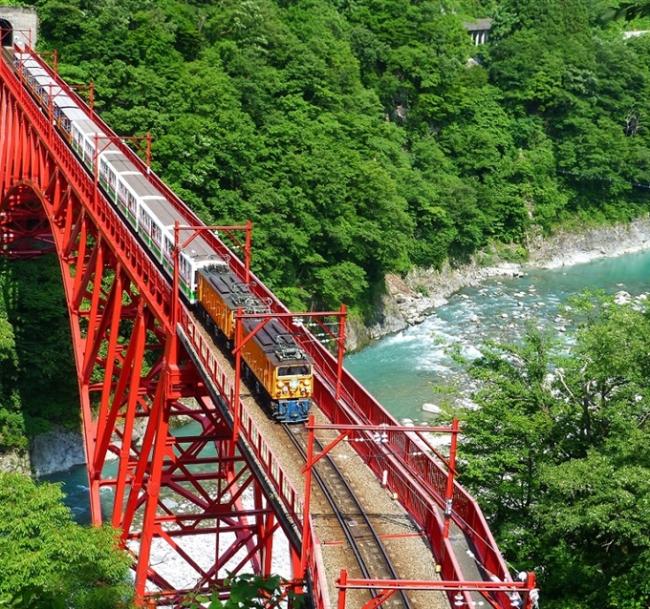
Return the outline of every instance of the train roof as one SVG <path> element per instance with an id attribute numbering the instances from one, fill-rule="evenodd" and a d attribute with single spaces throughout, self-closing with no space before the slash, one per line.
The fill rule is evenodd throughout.
<path id="1" fill-rule="evenodd" d="M 264 303 L 252 293 L 246 284 L 241 281 L 228 269 L 205 269 L 200 272 L 209 283 L 219 294 L 230 310 L 231 309 L 243 308 L 246 312 L 265 312 L 269 310 L 268 306 Z"/>
<path id="2" fill-rule="evenodd" d="M 176 220 L 182 225 L 186 224 L 186 220 L 166 198 L 149 182 L 144 174 L 139 173 L 134 175 L 123 175 L 119 178 L 128 184 L 134 192 L 161 226 L 165 227 L 171 232 Z M 224 265 L 225 263 L 221 258 L 200 235 L 183 251 L 186 255 L 199 262 L 209 262 L 215 265 Z M 136 167 L 132 166 L 133 170 L 137 171 Z M 108 160 L 112 166 L 112 161 Z"/>
<path id="3" fill-rule="evenodd" d="M 120 150 L 117 154 L 112 154 L 106 159 L 116 174 L 123 174 L 129 172 L 136 172 L 140 174 L 139 170 L 135 166 Z M 123 176 L 122 179 L 126 180 L 129 176 Z"/>
<path id="4" fill-rule="evenodd" d="M 77 105 L 75 101 L 70 98 L 66 93 L 60 93 L 54 97 L 53 100 L 54 105 L 62 110 L 66 108 L 79 110 Z M 85 115 L 78 117 L 81 118 L 85 117 Z"/>
<path id="5" fill-rule="evenodd" d="M 87 118 L 81 120 L 74 120 L 74 126 L 84 135 L 92 135 L 96 134 L 100 136 L 104 135 L 103 131 L 92 121 Z"/>
<path id="6" fill-rule="evenodd" d="M 27 53 L 19 52 L 14 52 L 14 58 L 19 61 L 23 62 L 23 64 L 27 64 L 28 62 L 37 66 L 40 64 L 33 58 L 31 54 Z"/>
<path id="7" fill-rule="evenodd" d="M 293 337 L 279 320 L 275 319 L 271 319 L 253 338 L 258 344 L 274 366 L 282 366 L 311 365 L 311 361 L 307 354 L 298 346 Z M 247 319 L 242 323 L 247 332 L 252 332 L 258 323 L 258 320 L 254 319 Z"/>
<path id="8" fill-rule="evenodd" d="M 61 112 L 72 122 L 75 122 L 85 120 L 88 118 L 85 112 L 75 105 L 70 107 L 64 107 L 58 106 L 61 108 Z"/>
<path id="9" fill-rule="evenodd" d="M 59 87 L 53 79 L 46 73 L 42 75 L 32 73 L 30 74 L 34 79 L 38 85 L 42 86 L 47 92 L 56 95 L 62 91 L 61 87 Z"/>
<path id="10" fill-rule="evenodd" d="M 50 83 L 55 83 L 54 79 L 42 68 L 38 65 L 23 65 L 23 71 L 26 75 L 36 79 L 37 80 L 40 78 L 47 78 Z"/>
<path id="11" fill-rule="evenodd" d="M 121 176 L 121 180 L 125 182 L 133 191 L 137 197 L 157 196 L 162 198 L 162 194 L 150 183 L 142 173 L 138 172 L 138 174 Z M 134 170 L 138 170 L 134 168 Z"/>
<path id="12" fill-rule="evenodd" d="M 182 225 L 187 223 L 185 219 L 168 200 L 163 197 L 158 191 L 154 189 L 156 198 L 145 198 L 144 202 L 154 216 L 156 217 L 160 224 L 168 229 L 170 233 L 173 233 L 173 226 L 177 220 Z M 218 265 L 225 265 L 225 263 L 221 258 L 208 244 L 201 236 L 197 236 L 184 251 L 187 256 L 199 262 L 203 261 L 212 262 Z M 183 233 L 182 238 L 187 237 Z"/>

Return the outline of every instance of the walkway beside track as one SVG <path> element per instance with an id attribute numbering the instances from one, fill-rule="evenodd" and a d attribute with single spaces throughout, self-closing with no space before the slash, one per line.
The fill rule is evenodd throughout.
<path id="1" fill-rule="evenodd" d="M 345 474 L 349 483 L 380 536 L 399 577 L 406 579 L 437 580 L 435 560 L 428 545 L 420 534 L 417 526 L 395 498 L 384 489 L 373 473 L 346 442 L 332 452 L 334 462 Z M 357 564 L 353 564 L 353 554 L 334 511 L 314 479 L 312 488 L 311 513 L 317 537 L 321 545 L 328 591 L 332 609 L 336 607 L 337 590 L 336 581 L 342 569 L 347 569 L 351 577 L 363 577 Z M 304 490 L 303 457 L 287 437 L 283 426 L 270 419 L 246 387 L 242 384 L 242 401 L 280 467 L 297 493 L 301 506 Z M 420 592 L 409 594 L 413 609 L 447 609 L 449 604 L 445 593 Z M 212 345 L 211 352 L 227 376 L 234 375 L 233 365 L 218 347 L 214 345 L 208 332 L 194 319 L 200 333 L 207 343 Z M 357 609 L 370 598 L 365 591 L 348 592 L 347 609 Z M 204 365 L 198 364 L 205 381 L 209 384 L 210 374 Z M 321 411 L 314 409 L 318 423 L 329 423 Z M 321 431 L 317 437 L 322 440 L 332 439 L 332 432 L 325 434 Z M 292 433 L 300 434 L 305 426 L 297 425 L 292 427 Z M 355 514 L 343 514 L 353 526 Z"/>

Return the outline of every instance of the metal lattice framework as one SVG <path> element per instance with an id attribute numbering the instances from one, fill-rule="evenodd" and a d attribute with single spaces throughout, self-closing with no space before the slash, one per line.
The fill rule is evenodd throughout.
<path id="1" fill-rule="evenodd" d="M 59 260 L 71 327 L 78 380 L 94 525 L 108 520 L 122 531 L 122 542 L 134 555 L 136 598 L 173 606 L 191 588 L 203 590 L 222 584 L 225 571 L 271 573 L 275 532 L 281 529 L 288 541 L 295 573 L 300 573 L 301 534 L 310 535 L 301 564 L 307 565 L 311 594 L 317 607 L 329 607 L 319 543 L 303 516 L 301 502 L 250 416 L 214 353 L 214 347 L 188 309 L 178 306 L 170 277 L 163 275 L 64 141 L 3 57 L 0 61 L 0 255 L 19 259 L 54 252 Z M 521 590 L 529 602 L 534 582 L 515 587 L 478 505 L 433 455 L 422 450 L 422 437 L 390 432 L 379 459 L 370 443 L 355 443 L 353 447 L 364 462 L 400 501 L 423 533 L 440 567 L 449 601 L 473 605 L 469 590 L 481 589 L 488 604 L 501 609 L 512 607 L 511 589 Z M 314 398 L 322 412 L 336 425 L 396 426 L 396 422 L 304 327 L 293 326 L 294 337 L 314 362 Z M 447 533 L 451 521 L 469 541 L 485 575 L 502 586 L 468 586 Z M 199 219 L 118 139 L 115 143 L 181 213 L 188 226 L 201 226 Z M 204 237 L 243 282 L 250 270 L 212 233 Z M 277 316 L 289 316 L 286 307 L 251 273 L 251 289 Z M 179 437 L 169 429 L 174 420 L 196 422 L 196 435 Z M 40 64 L 83 109 L 85 103 L 44 63 Z M 354 582 L 355 587 L 395 588 L 399 582 Z M 174 578 L 180 570 L 193 574 L 186 585 Z M 113 132 L 88 109 L 88 114 L 113 138 Z"/>
<path id="2" fill-rule="evenodd" d="M 175 566 L 194 573 L 192 589 L 206 589 L 222 582 L 226 564 L 232 573 L 248 570 L 270 574 L 274 531 L 279 527 L 271 504 L 241 451 L 232 444 L 232 433 L 221 409 L 212 400 L 169 323 L 171 287 L 103 197 L 99 197 L 92 181 L 4 64 L 0 61 L 0 226 L 4 256 L 24 259 L 55 250 L 60 264 L 71 328 L 83 422 L 85 445 L 91 491 L 92 523 L 103 523 L 102 498 L 111 499 L 105 509 L 113 526 L 121 529 L 124 543 L 135 555 L 136 591 L 141 598 L 147 590 L 175 600 L 187 592 L 153 564 L 152 552 L 174 554 Z M 200 431 L 193 436 L 177 437 L 169 432 L 170 420 L 196 421 Z M 190 536 L 205 539 L 199 551 L 182 541 Z"/>

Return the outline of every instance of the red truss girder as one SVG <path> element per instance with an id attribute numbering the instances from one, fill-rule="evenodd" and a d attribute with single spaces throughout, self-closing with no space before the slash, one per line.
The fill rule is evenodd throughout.
<path id="1" fill-rule="evenodd" d="M 0 59 L 0 253 L 11 258 L 33 256 L 55 250 L 59 260 L 69 314 L 80 397 L 93 524 L 109 521 L 121 530 L 123 543 L 134 556 L 136 594 L 164 604 L 174 604 L 189 590 L 204 590 L 222 584 L 226 569 L 233 574 L 246 570 L 270 574 L 274 534 L 279 526 L 271 504 L 252 468 L 237 447 L 231 447 L 232 431 L 212 401 L 193 364 L 179 344 L 169 320 L 171 292 L 167 282 L 108 203 L 95 195 L 91 180 L 4 63 Z M 170 432 L 170 421 L 194 421 L 199 429 L 194 436 L 179 437 Z M 161 553 L 173 558 L 171 569 L 159 563 Z"/>

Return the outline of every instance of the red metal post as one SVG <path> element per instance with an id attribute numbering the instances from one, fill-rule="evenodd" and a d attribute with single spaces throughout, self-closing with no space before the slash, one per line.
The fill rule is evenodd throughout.
<path id="1" fill-rule="evenodd" d="M 95 86 L 94 81 L 91 81 L 87 84 L 72 84 L 68 85 L 74 92 L 84 91 L 88 93 L 88 105 L 90 112 L 90 116 L 91 120 L 94 120 L 95 94 Z"/>
<path id="2" fill-rule="evenodd" d="M 252 253 L 252 234 L 253 224 L 250 219 L 246 221 L 245 250 L 244 255 L 245 261 L 245 282 L 249 284 L 250 278 L 250 273 Z"/>
<path id="3" fill-rule="evenodd" d="M 452 422 L 450 451 L 445 500 L 445 509 L 444 516 L 445 516 L 443 532 L 443 537 L 448 538 L 452 513 L 454 484 L 456 468 L 457 442 L 459 427 L 459 421 L 455 416 Z"/>
<path id="4" fill-rule="evenodd" d="M 152 134 L 148 131 L 145 136 L 146 140 L 146 161 L 147 171 L 150 172 L 152 159 Z"/>
<path id="5" fill-rule="evenodd" d="M 90 116 L 92 121 L 95 110 L 95 86 L 94 81 L 90 81 L 88 85 L 89 99 Z"/>
<path id="6" fill-rule="evenodd" d="M 343 361 L 345 353 L 346 331 L 347 309 L 346 304 L 341 304 L 340 311 L 338 335 L 337 371 L 337 375 L 335 395 L 336 399 L 340 399 L 340 393 L 343 370 Z"/>
<path id="7" fill-rule="evenodd" d="M 303 590 L 302 585 L 302 579 L 296 575 L 300 572 L 301 557 L 296 551 L 293 545 L 290 549 L 290 557 L 292 570 L 293 580 L 296 584 L 295 589 L 296 594 L 302 594 Z"/>
<path id="8" fill-rule="evenodd" d="M 242 336 L 242 310 L 238 309 L 235 315 L 235 377 L 232 408 L 233 416 L 233 450 L 238 438 L 240 427 L 240 402 L 241 380 L 241 349 L 243 337 Z"/>
<path id="9" fill-rule="evenodd" d="M 58 74 L 59 55 L 57 49 L 50 51 L 43 51 L 39 54 L 46 58 L 51 58 L 52 66 L 53 71 Z"/>
<path id="10" fill-rule="evenodd" d="M 347 586 L 348 574 L 346 569 L 342 569 L 339 578 L 336 583 L 339 588 L 338 597 L 337 609 L 345 609 L 346 604 Z"/>
<path id="11" fill-rule="evenodd" d="M 95 142 L 93 157 L 93 183 L 94 189 L 93 193 L 94 205 L 97 206 L 99 197 L 99 169 L 98 164 L 99 156 L 99 152 L 98 148 L 99 144 L 99 137 L 96 132 L 94 135 L 94 144 Z"/>
<path id="12" fill-rule="evenodd" d="M 180 295 L 180 255 L 181 251 L 180 242 L 180 224 L 177 219 L 174 224 L 174 230 L 173 277 L 172 291 L 173 295 L 171 311 L 171 325 L 175 333 L 179 317 Z"/>
<path id="13" fill-rule="evenodd" d="M 304 579 L 306 573 L 311 544 L 310 509 L 313 457 L 315 434 L 314 428 L 315 418 L 312 413 L 309 417 L 307 426 L 308 432 L 306 464 L 304 469 L 305 475 L 303 514 L 302 522 L 303 526 L 300 568 L 300 579 Z"/>
<path id="14" fill-rule="evenodd" d="M 537 606 L 538 598 L 538 592 L 536 586 L 536 576 L 534 572 L 528 572 L 527 577 L 525 583 L 526 588 L 528 591 L 525 597 L 524 609 L 533 609 Z"/>

